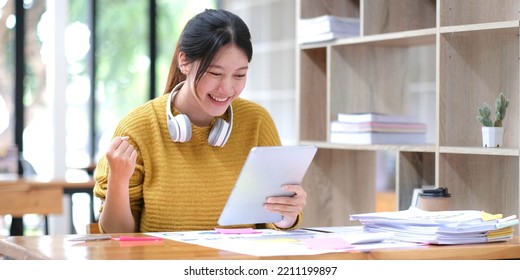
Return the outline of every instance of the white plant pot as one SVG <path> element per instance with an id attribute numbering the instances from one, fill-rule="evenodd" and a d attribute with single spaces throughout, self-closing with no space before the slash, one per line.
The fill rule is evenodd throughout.
<path id="1" fill-rule="evenodd" d="M 502 127 L 482 127 L 482 133 L 483 147 L 487 147 L 491 148 L 502 147 L 503 145 L 503 138 L 504 128 Z"/>

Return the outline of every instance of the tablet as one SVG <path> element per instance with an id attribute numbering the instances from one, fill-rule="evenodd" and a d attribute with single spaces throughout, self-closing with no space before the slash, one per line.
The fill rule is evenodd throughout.
<path id="1" fill-rule="evenodd" d="M 252 148 L 246 160 L 233 189 L 225 205 L 218 221 L 220 226 L 263 223 L 278 222 L 283 218 L 280 214 L 266 211 L 263 206 L 267 198 L 273 196 L 291 196 L 295 193 L 290 193 L 282 190 L 282 185 L 289 184 L 301 184 L 305 174 L 317 150 L 316 146 L 309 145 L 307 146 L 265 146 Z"/>

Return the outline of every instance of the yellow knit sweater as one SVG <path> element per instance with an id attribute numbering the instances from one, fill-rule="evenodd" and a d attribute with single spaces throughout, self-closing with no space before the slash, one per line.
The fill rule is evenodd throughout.
<path id="1" fill-rule="evenodd" d="M 122 119 L 115 131 L 114 136 L 129 136 L 129 140 L 139 151 L 135 170 L 129 182 L 130 202 L 132 212 L 137 226 L 136 230 L 142 232 L 204 230 L 218 227 L 217 221 L 251 148 L 257 146 L 275 146 L 281 144 L 274 122 L 267 111 L 258 104 L 239 98 L 233 101 L 233 126 L 231 134 L 224 147 L 214 147 L 209 145 L 207 140 L 211 126 L 205 127 L 192 126 L 192 139 L 186 143 L 173 142 L 168 132 L 165 109 L 169 94 L 164 94 L 142 105 Z M 102 156 L 96 169 L 94 194 L 103 201 L 106 195 L 109 167 L 106 158 Z M 173 107 L 173 115 L 180 113 Z M 268 228 L 275 228 L 273 224 L 268 224 Z M 243 225 L 251 228 L 255 225 Z M 301 216 L 296 226 L 301 222 Z"/>

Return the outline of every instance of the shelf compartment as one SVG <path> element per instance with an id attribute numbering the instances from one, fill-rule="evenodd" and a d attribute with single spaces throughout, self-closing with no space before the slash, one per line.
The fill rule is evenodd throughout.
<path id="1" fill-rule="evenodd" d="M 300 51 L 300 68 L 299 89 L 300 93 L 299 100 L 299 119 L 300 129 L 299 127 L 300 140 L 304 140 L 325 141 L 327 136 L 327 128 L 328 124 L 327 115 L 327 70 L 326 61 L 327 53 L 325 48 L 313 49 Z"/>
<path id="2" fill-rule="evenodd" d="M 331 47 L 330 62 L 330 120 L 337 120 L 337 113 L 351 113 L 376 112 L 385 114 L 410 115 L 417 116 L 418 120 L 427 124 L 429 133 L 427 139 L 427 143 L 435 143 L 435 132 L 436 126 L 435 119 L 435 45 L 401 47 L 384 47 L 368 44 L 344 45 Z"/>
<path id="3" fill-rule="evenodd" d="M 398 168 L 396 172 L 398 175 L 396 179 L 397 192 L 399 200 L 398 203 L 399 210 L 407 210 L 411 204 L 414 189 L 427 185 L 435 185 L 435 153 L 431 152 L 400 152 L 398 154 L 396 167 Z"/>
<path id="4" fill-rule="evenodd" d="M 473 155 L 447 154 L 441 153 L 439 165 L 439 182 L 438 186 L 447 188 L 452 196 L 450 207 L 453 210 L 482 210 L 491 213 L 501 213 L 505 215 L 519 214 L 519 179 L 518 175 L 519 165 L 518 157 L 504 156 Z"/>
<path id="5" fill-rule="evenodd" d="M 493 30 L 486 30 L 470 32 L 447 33 L 440 36 L 439 117 L 439 142 L 441 146 L 475 147 L 482 146 L 481 125 L 476 121 L 477 109 L 484 101 L 491 105 L 494 111 L 494 103 L 500 92 L 504 93 L 510 102 L 504 122 L 504 148 L 518 149 L 519 145 L 519 113 L 518 109 L 519 99 L 519 54 L 518 27 Z"/>
<path id="6" fill-rule="evenodd" d="M 331 100 L 331 117 L 336 117 L 340 113 L 376 112 L 388 114 L 407 114 L 416 107 L 409 103 L 414 99 L 410 95 L 410 89 L 412 85 L 422 79 L 427 81 L 431 84 L 435 84 L 435 65 L 427 61 L 416 59 L 421 53 L 425 57 L 430 57 L 434 62 L 435 52 L 434 46 L 411 47 L 381 47 L 369 45 L 346 45 L 331 47 Z M 436 93 L 429 88 L 428 93 Z"/>
<path id="7" fill-rule="evenodd" d="M 361 34 L 366 35 L 382 34 L 412 30 L 432 28 L 436 27 L 436 0 L 425 0 L 421 1 L 413 0 L 401 0 L 397 1 L 387 0 L 362 1 L 362 27 Z"/>
<path id="8" fill-rule="evenodd" d="M 351 225 L 360 225 L 355 221 L 353 222 L 349 221 L 349 215 L 357 213 L 372 212 L 375 210 L 376 170 L 376 152 L 372 151 L 356 151 L 323 149 L 319 148 L 306 175 L 302 184 L 306 191 L 309 198 L 308 202 L 304 210 L 304 226 L 328 226 Z"/>
<path id="9" fill-rule="evenodd" d="M 469 1 L 451 0 L 440 0 L 440 25 L 443 26 L 462 25 L 500 21 L 509 20 L 519 20 L 519 16 L 518 14 L 520 6 L 519 1 L 515 0 L 473 0 Z"/>

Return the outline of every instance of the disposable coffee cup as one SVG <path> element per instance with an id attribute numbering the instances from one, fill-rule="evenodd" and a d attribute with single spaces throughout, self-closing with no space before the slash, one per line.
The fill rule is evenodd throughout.
<path id="1" fill-rule="evenodd" d="M 419 195 L 419 209 L 427 211 L 448 211 L 449 207 L 451 194 L 449 194 L 447 188 L 436 188 L 428 190 L 423 190 Z"/>

